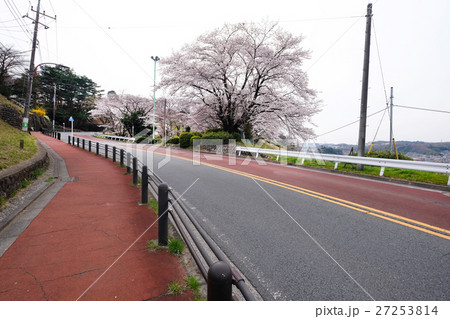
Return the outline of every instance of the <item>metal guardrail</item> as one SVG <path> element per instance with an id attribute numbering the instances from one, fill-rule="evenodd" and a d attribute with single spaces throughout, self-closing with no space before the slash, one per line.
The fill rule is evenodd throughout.
<path id="1" fill-rule="evenodd" d="M 95 134 L 95 137 L 98 137 L 112 140 L 121 141 L 134 142 L 135 140 L 135 138 L 131 138 L 118 136 L 109 135 L 101 134 Z"/>
<path id="2" fill-rule="evenodd" d="M 114 162 L 119 161 L 121 166 L 126 166 L 127 172 L 133 175 L 133 184 L 137 185 L 140 176 L 142 185 L 142 203 L 146 204 L 148 200 L 148 189 L 158 201 L 159 210 L 158 221 L 158 241 L 160 245 L 168 242 L 167 236 L 168 232 L 167 218 L 170 214 L 171 219 L 187 246 L 208 286 L 208 300 L 231 300 L 231 283 L 235 285 L 245 300 L 252 301 L 257 300 L 249 289 L 240 273 L 229 265 L 228 259 L 211 237 L 206 232 L 195 219 L 190 211 L 183 202 L 179 200 L 180 196 L 167 186 L 161 178 L 130 153 L 124 149 L 90 140 L 86 140 L 78 137 L 72 137 L 68 135 L 68 144 L 79 147 L 90 152 L 94 152 L 98 155 L 102 155 L 106 158 L 111 158 Z M 44 133 L 60 140 L 62 134 L 55 132 Z M 224 282 L 230 283 L 229 288 Z M 150 186 L 149 190 L 145 185 Z"/>
<path id="3" fill-rule="evenodd" d="M 450 163 L 438 163 L 419 161 L 396 160 L 392 159 L 376 158 L 327 154 L 303 152 L 299 152 L 283 150 L 266 149 L 236 146 L 236 151 L 240 157 L 242 152 L 256 154 L 256 159 L 261 154 L 272 155 L 276 155 L 278 161 L 281 156 L 292 157 L 302 159 L 301 165 L 303 165 L 305 159 L 313 159 L 326 161 L 335 163 L 334 169 L 337 169 L 339 163 L 358 164 L 381 167 L 379 176 L 383 176 L 386 167 L 421 171 L 425 171 L 445 174 L 449 175 L 448 185 L 450 186 Z"/>

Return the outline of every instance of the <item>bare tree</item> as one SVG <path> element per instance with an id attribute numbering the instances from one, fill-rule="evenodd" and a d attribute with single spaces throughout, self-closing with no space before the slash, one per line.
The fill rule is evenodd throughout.
<path id="1" fill-rule="evenodd" d="M 9 95 L 11 84 L 12 86 L 12 80 L 15 75 L 20 73 L 18 69 L 23 67 L 25 62 L 24 62 L 22 54 L 11 47 L 6 47 L 2 45 L 0 47 L 0 93 L 2 94 Z"/>
<path id="2" fill-rule="evenodd" d="M 318 111 L 319 103 L 316 98 L 316 92 L 308 87 L 308 78 L 302 67 L 303 60 L 309 58 L 309 52 L 301 48 L 302 37 L 294 35 L 281 29 L 276 23 L 263 22 L 259 24 L 239 24 L 227 25 L 199 37 L 194 43 L 187 45 L 167 59 L 161 60 L 163 68 L 160 87 L 168 89 L 169 94 L 183 100 L 189 105 L 191 117 L 198 123 L 222 127 L 225 131 L 232 132 L 249 129 L 260 136 L 275 137 L 291 135 L 306 138 L 312 134 L 312 130 L 305 127 L 305 123 Z"/>

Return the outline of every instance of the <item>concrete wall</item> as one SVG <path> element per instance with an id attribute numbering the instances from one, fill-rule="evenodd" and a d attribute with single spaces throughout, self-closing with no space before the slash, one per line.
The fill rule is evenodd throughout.
<path id="1" fill-rule="evenodd" d="M 28 160 L 11 167 L 4 170 L 0 171 L 0 197 L 4 198 L 8 198 L 14 191 L 21 188 L 22 182 L 23 180 L 30 179 L 34 170 L 44 168 L 48 166 L 48 159 L 46 151 L 40 144 L 37 140 L 38 150 L 34 157 Z"/>

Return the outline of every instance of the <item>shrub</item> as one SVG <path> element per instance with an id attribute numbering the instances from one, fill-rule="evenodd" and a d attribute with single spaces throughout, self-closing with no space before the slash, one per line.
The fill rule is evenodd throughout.
<path id="1" fill-rule="evenodd" d="M 233 134 L 223 131 L 219 131 L 217 132 L 209 132 L 204 134 L 202 138 L 207 139 L 222 139 L 224 144 L 228 144 L 230 139 L 235 139 L 233 135 Z"/>
<path id="2" fill-rule="evenodd" d="M 170 138 L 167 142 L 167 143 L 174 144 L 179 144 L 180 142 L 180 138 L 178 136 L 174 136 Z"/>
<path id="3" fill-rule="evenodd" d="M 202 137 L 198 136 L 192 136 L 190 140 L 190 146 L 193 146 L 195 138 L 196 139 L 202 139 Z"/>
<path id="4" fill-rule="evenodd" d="M 145 140 L 148 138 L 145 136 L 138 136 L 136 137 L 135 138 L 135 143 L 145 143 Z"/>
<path id="5" fill-rule="evenodd" d="M 191 142 L 191 138 L 194 136 L 202 136 L 202 133 L 198 132 L 183 132 L 182 134 L 181 132 L 179 139 L 180 147 L 185 148 L 187 148 L 192 145 Z"/>
<path id="6" fill-rule="evenodd" d="M 215 133 L 223 130 L 220 128 L 210 128 L 206 130 L 205 133 L 205 134 L 207 133 L 211 133 L 211 132 Z"/>
<path id="7" fill-rule="evenodd" d="M 371 154 L 366 153 L 367 158 L 368 157 L 379 158 L 396 159 L 396 157 L 395 152 L 385 151 L 379 150 L 375 150 L 370 153 Z M 399 160 L 413 160 L 413 159 L 401 153 L 398 153 L 398 156 Z"/>

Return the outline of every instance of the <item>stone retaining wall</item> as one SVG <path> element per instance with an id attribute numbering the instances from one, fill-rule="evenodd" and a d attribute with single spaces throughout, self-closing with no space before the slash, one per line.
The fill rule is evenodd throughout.
<path id="1" fill-rule="evenodd" d="M 22 185 L 22 181 L 28 179 L 32 178 L 32 173 L 37 169 L 41 169 L 48 166 L 48 159 L 46 150 L 41 146 L 39 141 L 37 141 L 38 150 L 34 157 L 28 160 L 11 167 L 4 170 L 0 171 L 0 198 L 7 198 L 13 194 L 15 190 L 20 189 Z"/>
<path id="2" fill-rule="evenodd" d="M 1 104 L 0 102 L 0 119 L 12 126 L 18 129 L 21 129 L 22 125 L 22 119 L 23 117 L 19 110 L 18 110 L 12 106 L 5 104 Z"/>

